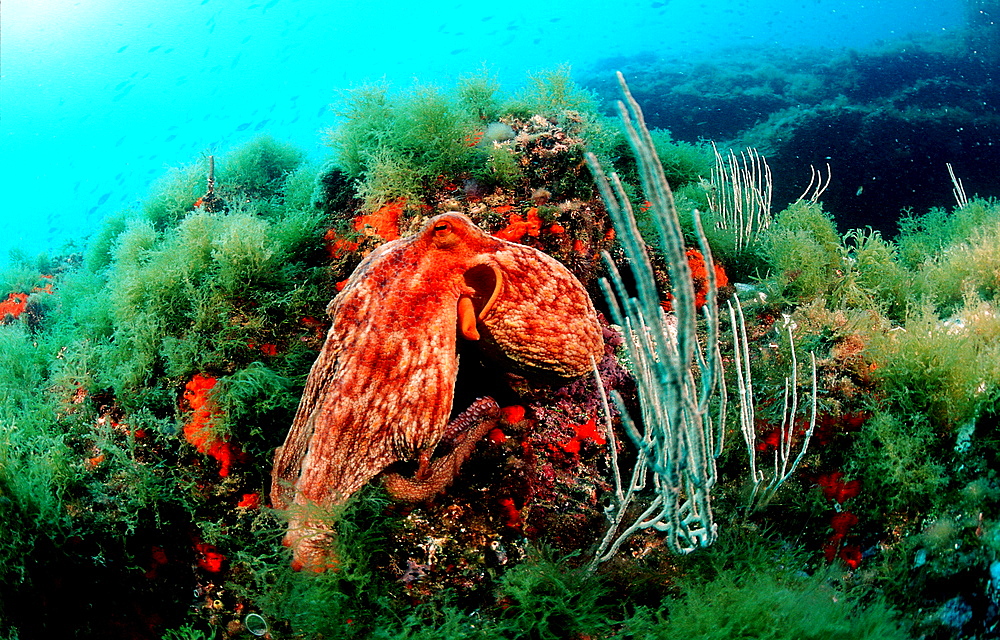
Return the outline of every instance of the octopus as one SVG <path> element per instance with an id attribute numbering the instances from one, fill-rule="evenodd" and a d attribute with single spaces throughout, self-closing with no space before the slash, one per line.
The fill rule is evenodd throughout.
<path id="1" fill-rule="evenodd" d="M 324 344 L 311 369 L 294 419 L 283 445 L 276 450 L 272 472 L 271 505 L 285 513 L 289 524 L 283 543 L 292 548 L 292 567 L 322 570 L 335 564 L 330 548 L 332 540 L 331 514 L 365 484 L 382 473 L 387 491 L 396 499 L 419 502 L 431 498 L 450 484 L 480 438 L 498 425 L 505 415 L 491 397 L 481 397 L 451 421 L 458 364 L 458 340 L 475 341 L 488 359 L 512 374 L 570 378 L 587 374 L 603 353 L 602 331 L 592 301 L 578 279 L 558 261 L 536 249 L 490 236 L 461 213 L 451 212 L 432 217 L 418 233 L 382 244 L 362 261 L 326 310 L 333 320 Z M 417 465 L 413 477 L 383 471 L 399 461 Z"/>

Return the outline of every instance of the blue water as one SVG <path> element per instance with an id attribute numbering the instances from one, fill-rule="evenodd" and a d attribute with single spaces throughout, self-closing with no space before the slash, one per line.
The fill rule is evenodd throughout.
<path id="1" fill-rule="evenodd" d="M 548 70 L 564 62 L 581 69 L 602 58 L 646 52 L 671 56 L 751 43 L 783 48 L 804 46 L 861 47 L 913 33 L 955 29 L 962 20 L 961 1 L 866 0 L 618 1 L 399 2 L 316 0 L 5 0 L 0 11 L 0 204 L 0 262 L 12 246 L 30 253 L 58 250 L 67 241 L 84 239 L 106 215 L 135 206 L 148 194 L 150 184 L 170 167 L 188 164 L 204 154 L 219 154 L 263 132 L 298 146 L 315 159 L 324 159 L 323 131 L 336 124 L 335 107 L 342 90 L 382 80 L 402 89 L 416 82 L 449 87 L 458 76 L 488 66 L 509 90 L 516 90 L 528 71 Z"/>

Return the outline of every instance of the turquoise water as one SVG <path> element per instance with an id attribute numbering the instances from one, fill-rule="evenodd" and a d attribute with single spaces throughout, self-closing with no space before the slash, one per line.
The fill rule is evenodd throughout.
<path id="1" fill-rule="evenodd" d="M 106 215 L 135 206 L 148 194 L 150 184 L 171 167 L 187 164 L 204 154 L 219 154 L 263 132 L 296 144 L 317 160 L 327 156 L 322 132 L 336 124 L 335 110 L 341 91 L 381 80 L 402 88 L 415 82 L 450 86 L 456 77 L 487 65 L 508 89 L 516 89 L 528 72 L 550 69 L 564 62 L 581 71 L 604 59 L 641 53 L 669 56 L 698 53 L 749 43 L 784 49 L 804 46 L 863 47 L 916 32 L 937 33 L 957 28 L 964 16 L 962 2 L 796 0 L 594 2 L 590 0 L 483 2 L 400 2 L 292 0 L 5 0 L 0 17 L 0 181 L 1 257 L 14 247 L 30 253 L 58 250 L 68 241 L 84 239 Z"/>

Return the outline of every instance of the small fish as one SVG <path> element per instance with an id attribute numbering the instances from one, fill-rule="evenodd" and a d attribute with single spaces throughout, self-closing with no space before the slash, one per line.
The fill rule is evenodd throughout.
<path id="1" fill-rule="evenodd" d="M 107 192 L 101 196 L 100 197 L 97 202 L 98 207 L 104 204 L 110 198 L 111 194 L 111 192 Z"/>
<path id="2" fill-rule="evenodd" d="M 124 45 L 118 49 L 116 53 L 121 53 L 127 49 L 128 47 L 128 45 Z"/>
<path id="3" fill-rule="evenodd" d="M 246 122 L 241 124 L 236 127 L 236 131 L 243 131 L 250 127 L 252 123 L 248 122 Z"/>
<path id="4" fill-rule="evenodd" d="M 158 45 L 151 47 L 148 51 L 148 53 L 151 53 L 156 51 L 161 48 L 162 45 Z"/>

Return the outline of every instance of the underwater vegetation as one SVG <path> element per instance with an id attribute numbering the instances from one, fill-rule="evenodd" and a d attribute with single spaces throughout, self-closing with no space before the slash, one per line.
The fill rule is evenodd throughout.
<path id="1" fill-rule="evenodd" d="M 740 247 L 710 203 L 731 179 L 711 181 L 716 155 L 710 144 L 681 142 L 654 128 L 649 138 L 674 190 L 680 237 L 672 260 L 655 240 L 658 204 L 639 185 L 642 171 L 618 122 L 601 115 L 598 100 L 560 69 L 534 76 L 521 92 L 508 97 L 485 70 L 463 79 L 456 88 L 362 89 L 353 98 L 342 129 L 329 133 L 334 156 L 320 164 L 267 137 L 167 173 L 141 207 L 111 217 L 89 238 L 58 256 L 13 255 L 0 278 L 0 522 L 0 637 L 235 638 L 268 634 L 275 638 L 988 638 L 1000 622 L 1000 487 L 996 476 L 1000 387 L 1000 202 L 975 195 L 901 215 L 896 236 L 866 228 L 847 230 L 824 195 L 773 199 L 768 222 Z M 290 521 L 270 501 L 274 452 L 284 441 L 332 323 L 325 310 L 337 292 L 359 286 L 351 272 L 387 241 L 402 243 L 431 219 L 467 219 L 505 248 L 562 264 L 593 300 L 602 344 L 585 376 L 533 378 L 497 365 L 458 335 L 460 296 L 453 297 L 454 407 L 460 412 L 487 395 L 503 408 L 445 491 L 411 503 L 393 500 L 382 475 L 341 504 L 309 514 L 329 529 L 336 566 L 326 572 L 293 571 L 283 540 Z M 642 424 L 641 361 L 629 355 L 631 335 L 613 323 L 598 280 L 627 265 L 619 235 L 584 161 L 587 150 L 621 179 L 620 205 L 632 207 L 649 256 L 648 294 L 657 314 L 690 306 L 691 338 L 714 347 L 732 400 L 718 410 L 717 472 L 710 505 L 717 540 L 688 554 L 675 554 L 655 526 L 634 531 L 603 562 L 595 562 L 615 492 L 615 474 L 641 460 L 624 420 Z M 805 454 L 767 501 L 757 500 L 748 455 L 764 467 L 788 446 Z M 703 315 L 736 296 L 743 314 L 743 334 L 724 313 L 714 335 Z M 741 424 L 736 370 L 752 375 L 753 419 Z M 557 312 L 521 300 L 504 317 L 525 311 L 548 324 L 563 322 Z M 639 519 L 652 495 L 639 491 L 625 516 Z M 703 210 L 706 242 L 700 247 L 692 210 Z M 419 465 L 403 463 L 388 472 L 411 479 Z M 369 383 L 384 393 L 388 386 L 374 372 Z M 799 412 L 784 406 L 789 397 L 801 398 Z M 518 344 L 537 339 L 528 326 Z"/>

